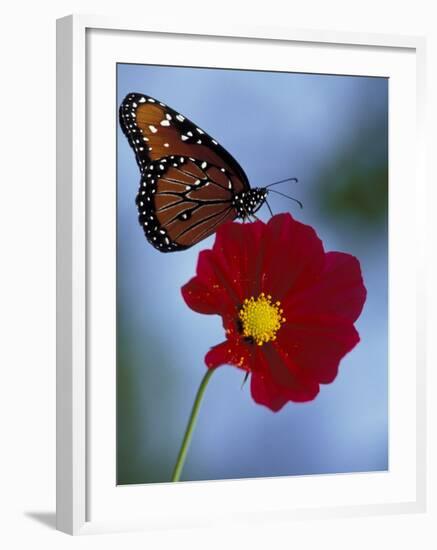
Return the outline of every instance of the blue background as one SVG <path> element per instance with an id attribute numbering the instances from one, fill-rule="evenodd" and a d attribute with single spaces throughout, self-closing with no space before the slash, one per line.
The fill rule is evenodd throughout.
<path id="1" fill-rule="evenodd" d="M 135 91 L 151 95 L 185 115 L 221 143 L 241 164 L 253 186 L 261 186 L 293 175 L 299 177 L 299 184 L 286 183 L 275 188 L 304 201 L 303 211 L 294 202 L 270 194 L 269 201 L 275 214 L 288 210 L 296 219 L 314 226 L 327 250 L 341 250 L 359 257 L 368 296 L 363 313 L 356 324 L 362 341 L 342 362 L 337 380 L 322 388 L 316 400 L 303 404 L 289 403 L 277 414 L 253 402 L 248 384 L 242 389 L 243 372 L 228 365 L 217 370 L 208 387 L 182 478 L 192 480 L 386 470 L 388 465 L 387 261 L 388 80 L 379 78 L 165 67 L 118 64 L 117 108 L 127 93 Z M 204 356 L 209 348 L 225 339 L 220 317 L 196 314 L 184 304 L 179 288 L 194 275 L 198 252 L 212 245 L 213 237 L 187 251 L 170 254 L 159 253 L 147 243 L 137 220 L 135 201 L 140 176 L 132 150 L 118 127 L 117 296 L 117 475 L 119 484 L 169 481 L 194 397 L 205 370 Z M 258 215 L 266 221 L 270 216 L 265 206 Z"/>

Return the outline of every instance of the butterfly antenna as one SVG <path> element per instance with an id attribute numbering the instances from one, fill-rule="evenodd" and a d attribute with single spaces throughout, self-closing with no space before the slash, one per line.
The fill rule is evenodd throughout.
<path id="1" fill-rule="evenodd" d="M 298 179 L 295 177 L 291 177 L 293 178 L 287 178 L 270 184 L 264 187 L 267 188 L 268 188 L 275 185 L 286 182 L 291 181 L 297 183 L 298 183 Z"/>
<path id="2" fill-rule="evenodd" d="M 266 198 L 265 200 L 266 204 L 272 217 L 274 216 L 274 215 L 270 206 Z"/>
<path id="3" fill-rule="evenodd" d="M 278 191 L 274 190 L 270 190 L 269 192 L 273 192 L 291 200 L 297 203 L 300 207 L 301 208 L 303 208 L 303 204 L 298 200 L 295 198 Z"/>
<path id="4" fill-rule="evenodd" d="M 240 389 L 242 390 L 243 389 L 245 384 L 247 380 L 249 375 L 249 371 L 247 371 L 244 378 Z"/>

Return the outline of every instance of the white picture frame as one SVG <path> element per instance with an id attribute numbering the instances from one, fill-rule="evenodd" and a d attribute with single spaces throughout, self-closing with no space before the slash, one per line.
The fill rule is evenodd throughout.
<path id="1" fill-rule="evenodd" d="M 258 518 L 277 519 L 310 518 L 425 511 L 426 497 L 425 436 L 426 429 L 424 311 L 424 253 L 421 241 L 425 221 L 419 215 L 418 203 L 425 201 L 423 128 L 424 112 L 425 40 L 418 37 L 257 28 L 180 28 L 177 23 L 157 25 L 119 19 L 75 15 L 58 20 L 57 27 L 57 421 L 57 529 L 72 534 L 179 526 L 207 525 L 215 521 L 254 521 Z M 109 410 L 109 425 L 114 419 L 114 382 L 97 394 L 92 364 L 95 359 L 93 340 L 104 336 L 95 333 L 90 310 L 96 311 L 99 301 L 94 302 L 90 255 L 96 251 L 95 240 L 100 235 L 92 230 L 97 214 L 92 206 L 93 151 L 88 126 L 93 106 L 90 71 L 96 68 L 94 55 L 102 55 L 100 82 L 105 83 L 105 71 L 119 54 L 124 62 L 132 57 L 132 44 L 148 37 L 160 42 L 185 40 L 188 48 L 191 40 L 218 40 L 232 52 L 237 41 L 250 53 L 250 47 L 275 49 L 278 44 L 318 50 L 330 48 L 337 63 L 344 63 L 346 74 L 357 74 L 353 68 L 354 54 L 359 51 L 364 73 L 390 76 L 410 82 L 412 93 L 391 108 L 391 117 L 408 117 L 412 132 L 407 136 L 408 142 L 394 143 L 394 159 L 406 145 L 416 150 L 415 158 L 406 159 L 405 173 L 397 163 L 390 176 L 394 173 L 409 180 L 409 217 L 415 219 L 415 228 L 409 238 L 402 231 L 402 216 L 407 204 L 402 190 L 390 196 L 391 266 L 403 266 L 402 243 L 407 237 L 415 247 L 415 260 L 400 278 L 393 291 L 396 298 L 406 286 L 410 291 L 402 304 L 412 315 L 408 325 L 399 320 L 399 302 L 391 301 L 390 318 L 398 344 L 391 351 L 391 361 L 414 361 L 413 369 L 403 378 L 390 380 L 393 432 L 396 439 L 396 415 L 400 415 L 402 390 L 413 383 L 416 389 L 414 402 L 407 407 L 412 421 L 404 424 L 404 433 L 398 433 L 399 443 L 404 436 L 410 451 L 397 447 L 396 456 L 406 459 L 390 472 L 394 477 L 386 483 L 379 474 L 354 474 L 355 481 L 344 475 L 294 479 L 293 493 L 302 495 L 310 490 L 316 501 L 311 503 L 302 498 L 288 504 L 279 498 L 276 508 L 255 504 L 254 491 L 263 492 L 267 500 L 276 499 L 286 481 L 282 478 L 275 479 L 170 485 L 162 484 L 151 487 L 122 488 L 115 492 L 106 487 L 115 461 L 110 434 L 106 440 L 98 434 L 99 414 L 90 414 L 98 401 L 98 410 Z M 205 500 L 213 492 L 216 503 L 233 502 L 246 508 L 240 515 L 231 506 L 227 513 L 211 518 L 201 515 Z M 173 59 L 175 64 L 181 63 L 173 47 L 160 51 L 163 62 Z M 346 495 L 356 480 L 358 489 L 357 498 L 333 497 L 333 492 Z M 324 66 L 323 72 L 331 72 L 334 61 L 320 58 L 316 67 Z M 114 118 L 110 124 L 116 125 L 111 99 L 100 108 Z M 409 345 L 401 335 L 413 329 L 415 337 Z M 110 246 L 98 261 L 111 263 Z M 100 513 L 90 514 L 91 500 Z M 109 466 L 104 468 L 101 457 L 106 455 Z M 129 37 L 129 41 L 117 42 L 120 36 Z M 110 275 L 107 292 L 113 291 Z M 411 201 L 412 193 L 416 198 L 416 210 Z M 382 59 L 380 68 L 374 64 L 377 58 Z M 96 462 L 103 473 L 97 473 Z"/>

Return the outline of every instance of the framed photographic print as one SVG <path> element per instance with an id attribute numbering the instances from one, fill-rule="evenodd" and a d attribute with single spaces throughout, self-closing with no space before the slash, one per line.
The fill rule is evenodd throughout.
<path id="1" fill-rule="evenodd" d="M 417 38 L 253 29 L 234 31 L 155 27 L 98 18 L 72 16 L 58 21 L 58 445 L 58 528 L 71 534 L 158 526 L 207 525 L 213 522 L 424 510 L 426 484 L 423 325 L 421 221 L 416 206 L 424 195 L 422 147 L 423 40 Z"/>

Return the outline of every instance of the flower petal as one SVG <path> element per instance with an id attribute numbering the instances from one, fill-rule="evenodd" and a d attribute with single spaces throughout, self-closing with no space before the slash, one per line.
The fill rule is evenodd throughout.
<path id="1" fill-rule="evenodd" d="M 235 313 L 235 310 L 241 302 L 237 289 L 229 273 L 221 267 L 215 256 L 211 250 L 203 250 L 199 255 L 197 269 L 197 275 L 184 285 L 181 290 L 184 300 L 191 309 L 200 313 L 213 314 Z"/>
<path id="2" fill-rule="evenodd" d="M 281 214 L 271 218 L 267 225 L 267 230 L 265 236 L 265 251 L 262 278 L 262 290 L 267 294 L 271 294 L 275 299 L 282 300 L 290 290 L 296 291 L 309 286 L 318 277 L 324 266 L 324 252 L 322 243 L 312 227 L 301 223 L 293 219 L 290 214 Z"/>
<path id="3" fill-rule="evenodd" d="M 266 230 L 266 225 L 258 221 L 251 223 L 244 224 L 238 223 L 228 223 L 221 226 L 217 232 L 213 250 L 215 256 L 236 286 L 238 295 L 241 303 L 246 298 L 252 296 L 255 291 L 258 295 L 262 290 L 253 288 L 254 281 L 259 282 L 259 275 L 257 278 L 256 273 L 260 272 L 262 263 L 262 245 L 263 241 L 262 237 Z"/>
<path id="4" fill-rule="evenodd" d="M 219 366 L 229 364 L 247 371 L 250 369 L 251 355 L 248 347 L 236 340 L 227 340 L 210 349 L 210 350 L 205 357 L 205 362 L 208 368 L 215 368 Z"/>
<path id="5" fill-rule="evenodd" d="M 320 324 L 294 325 L 285 323 L 278 334 L 276 345 L 282 354 L 288 356 L 288 363 L 294 369 L 298 368 L 299 376 L 326 384 L 331 383 L 336 377 L 340 361 L 345 355 L 353 349 L 360 339 L 358 333 L 352 325 L 347 323 L 339 324 Z"/>
<path id="6" fill-rule="evenodd" d="M 285 364 L 280 365 L 283 359 L 271 346 L 267 353 L 266 357 L 262 360 L 262 353 L 257 354 L 257 360 L 266 361 L 266 367 L 252 374 L 251 379 L 251 391 L 253 399 L 258 403 L 264 405 L 275 412 L 281 409 L 287 401 L 300 402 L 312 401 L 317 395 L 319 391 L 319 384 L 306 381 L 304 377 L 302 381 L 297 377 L 290 377 L 288 381 L 291 384 L 284 386 L 275 379 L 274 373 L 276 369 L 280 372 L 287 368 Z"/>
<path id="7" fill-rule="evenodd" d="M 366 297 L 366 293 L 361 274 L 360 265 L 357 259 L 351 255 L 338 252 L 330 252 L 325 255 L 325 263 L 324 268 L 319 275 L 318 279 L 311 287 L 303 289 L 294 289 L 283 303 L 287 319 L 292 323 L 300 320 L 316 322 L 320 321 L 325 322 L 327 319 L 354 322 L 361 313 Z"/>
<path id="8" fill-rule="evenodd" d="M 281 348 L 276 340 L 276 342 L 263 346 L 262 353 L 265 357 L 266 365 L 265 371 L 269 372 L 272 380 L 289 395 L 289 400 L 298 402 L 312 400 L 317 394 L 319 390 L 319 383 L 311 372 L 301 368 L 298 364 L 294 362 L 287 348 Z"/>
<path id="9" fill-rule="evenodd" d="M 279 391 L 278 390 L 277 385 L 273 383 L 271 378 L 266 375 L 263 375 L 259 373 L 255 373 L 251 375 L 251 393 L 252 397 L 256 403 L 266 406 L 274 412 L 279 411 L 288 401 L 288 396 Z"/>
<path id="10" fill-rule="evenodd" d="M 199 313 L 208 314 L 220 314 L 223 306 L 223 302 L 220 298 L 220 292 L 214 292 L 212 287 L 207 285 L 200 280 L 199 277 L 194 277 L 181 288 L 182 295 L 187 305 L 193 310 Z"/>

